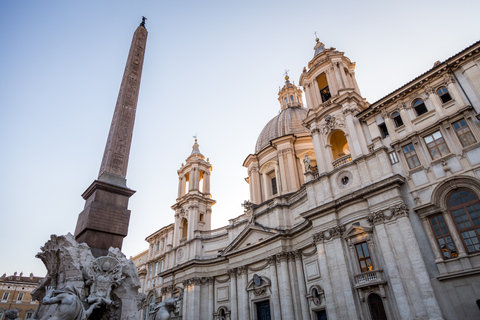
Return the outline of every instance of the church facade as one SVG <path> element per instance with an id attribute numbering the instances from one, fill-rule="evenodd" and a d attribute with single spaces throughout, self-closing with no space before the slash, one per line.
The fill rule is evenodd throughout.
<path id="1" fill-rule="evenodd" d="M 178 196 L 173 207 L 175 222 L 146 237 L 150 249 L 134 258 L 146 298 L 142 317 L 147 320 L 156 303 L 172 297 L 177 299 L 176 319 L 480 319 L 480 93 L 480 41 L 442 62 L 436 62 L 434 67 L 372 104 L 363 98 L 355 78 L 355 64 L 336 48 L 327 48 L 317 39 L 313 58 L 300 76 L 299 88 L 288 79 L 278 93 L 282 111 L 268 123 L 260 134 L 253 153 L 247 156 L 243 164 L 247 169 L 251 200 L 244 203 L 244 213 L 229 221 L 229 225 L 212 231 L 211 223 L 213 200 L 210 193 L 211 166 L 195 140 L 192 152 L 178 171 Z"/>

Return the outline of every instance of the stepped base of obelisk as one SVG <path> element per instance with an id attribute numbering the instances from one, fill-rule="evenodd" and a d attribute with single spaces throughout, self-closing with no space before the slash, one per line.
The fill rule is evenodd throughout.
<path id="1" fill-rule="evenodd" d="M 70 320 L 131 320 L 140 318 L 139 307 L 145 298 L 143 294 L 138 292 L 140 284 L 135 266 L 132 261 L 127 259 L 118 248 L 109 248 L 108 255 L 95 258 L 87 244 L 77 242 L 70 233 L 64 236 L 52 235 L 36 256 L 42 260 L 47 269 L 47 275 L 32 293 L 32 297 L 41 303 L 34 315 L 34 319 L 44 320 L 52 318 Z"/>

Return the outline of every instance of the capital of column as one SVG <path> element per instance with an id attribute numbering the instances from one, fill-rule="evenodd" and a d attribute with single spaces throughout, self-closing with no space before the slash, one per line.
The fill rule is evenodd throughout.
<path id="1" fill-rule="evenodd" d="M 234 268 L 233 269 L 229 269 L 227 270 L 227 274 L 230 278 L 234 277 L 232 278 L 236 278 L 237 270 L 238 269 Z"/>
<path id="2" fill-rule="evenodd" d="M 237 268 L 237 275 L 240 276 L 243 274 L 247 274 L 247 266 L 241 266 Z"/>

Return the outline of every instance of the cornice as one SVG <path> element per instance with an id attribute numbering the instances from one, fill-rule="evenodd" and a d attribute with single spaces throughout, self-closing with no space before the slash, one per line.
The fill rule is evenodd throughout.
<path id="1" fill-rule="evenodd" d="M 452 68 L 457 68 L 468 59 L 470 59 L 479 54 L 480 50 L 480 41 L 478 41 L 457 54 L 447 59 L 438 65 L 428 70 L 382 98 L 371 104 L 369 108 L 359 113 L 357 117 L 362 120 L 383 108 L 394 100 L 403 98 L 414 90 L 421 89 L 425 84 L 430 82 L 434 79 L 441 77 L 448 73 L 452 73 Z"/>

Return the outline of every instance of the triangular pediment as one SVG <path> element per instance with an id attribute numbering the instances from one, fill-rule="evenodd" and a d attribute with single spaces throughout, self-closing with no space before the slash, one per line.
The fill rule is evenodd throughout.
<path id="1" fill-rule="evenodd" d="M 343 237 L 344 238 L 349 238 L 358 235 L 372 232 L 372 228 L 366 226 L 362 226 L 352 225 L 344 232 Z"/>
<path id="2" fill-rule="evenodd" d="M 224 250 L 224 254 L 232 252 L 250 247 L 265 240 L 278 234 L 279 233 L 272 230 L 266 230 L 258 226 L 252 225 L 248 225 Z"/>

